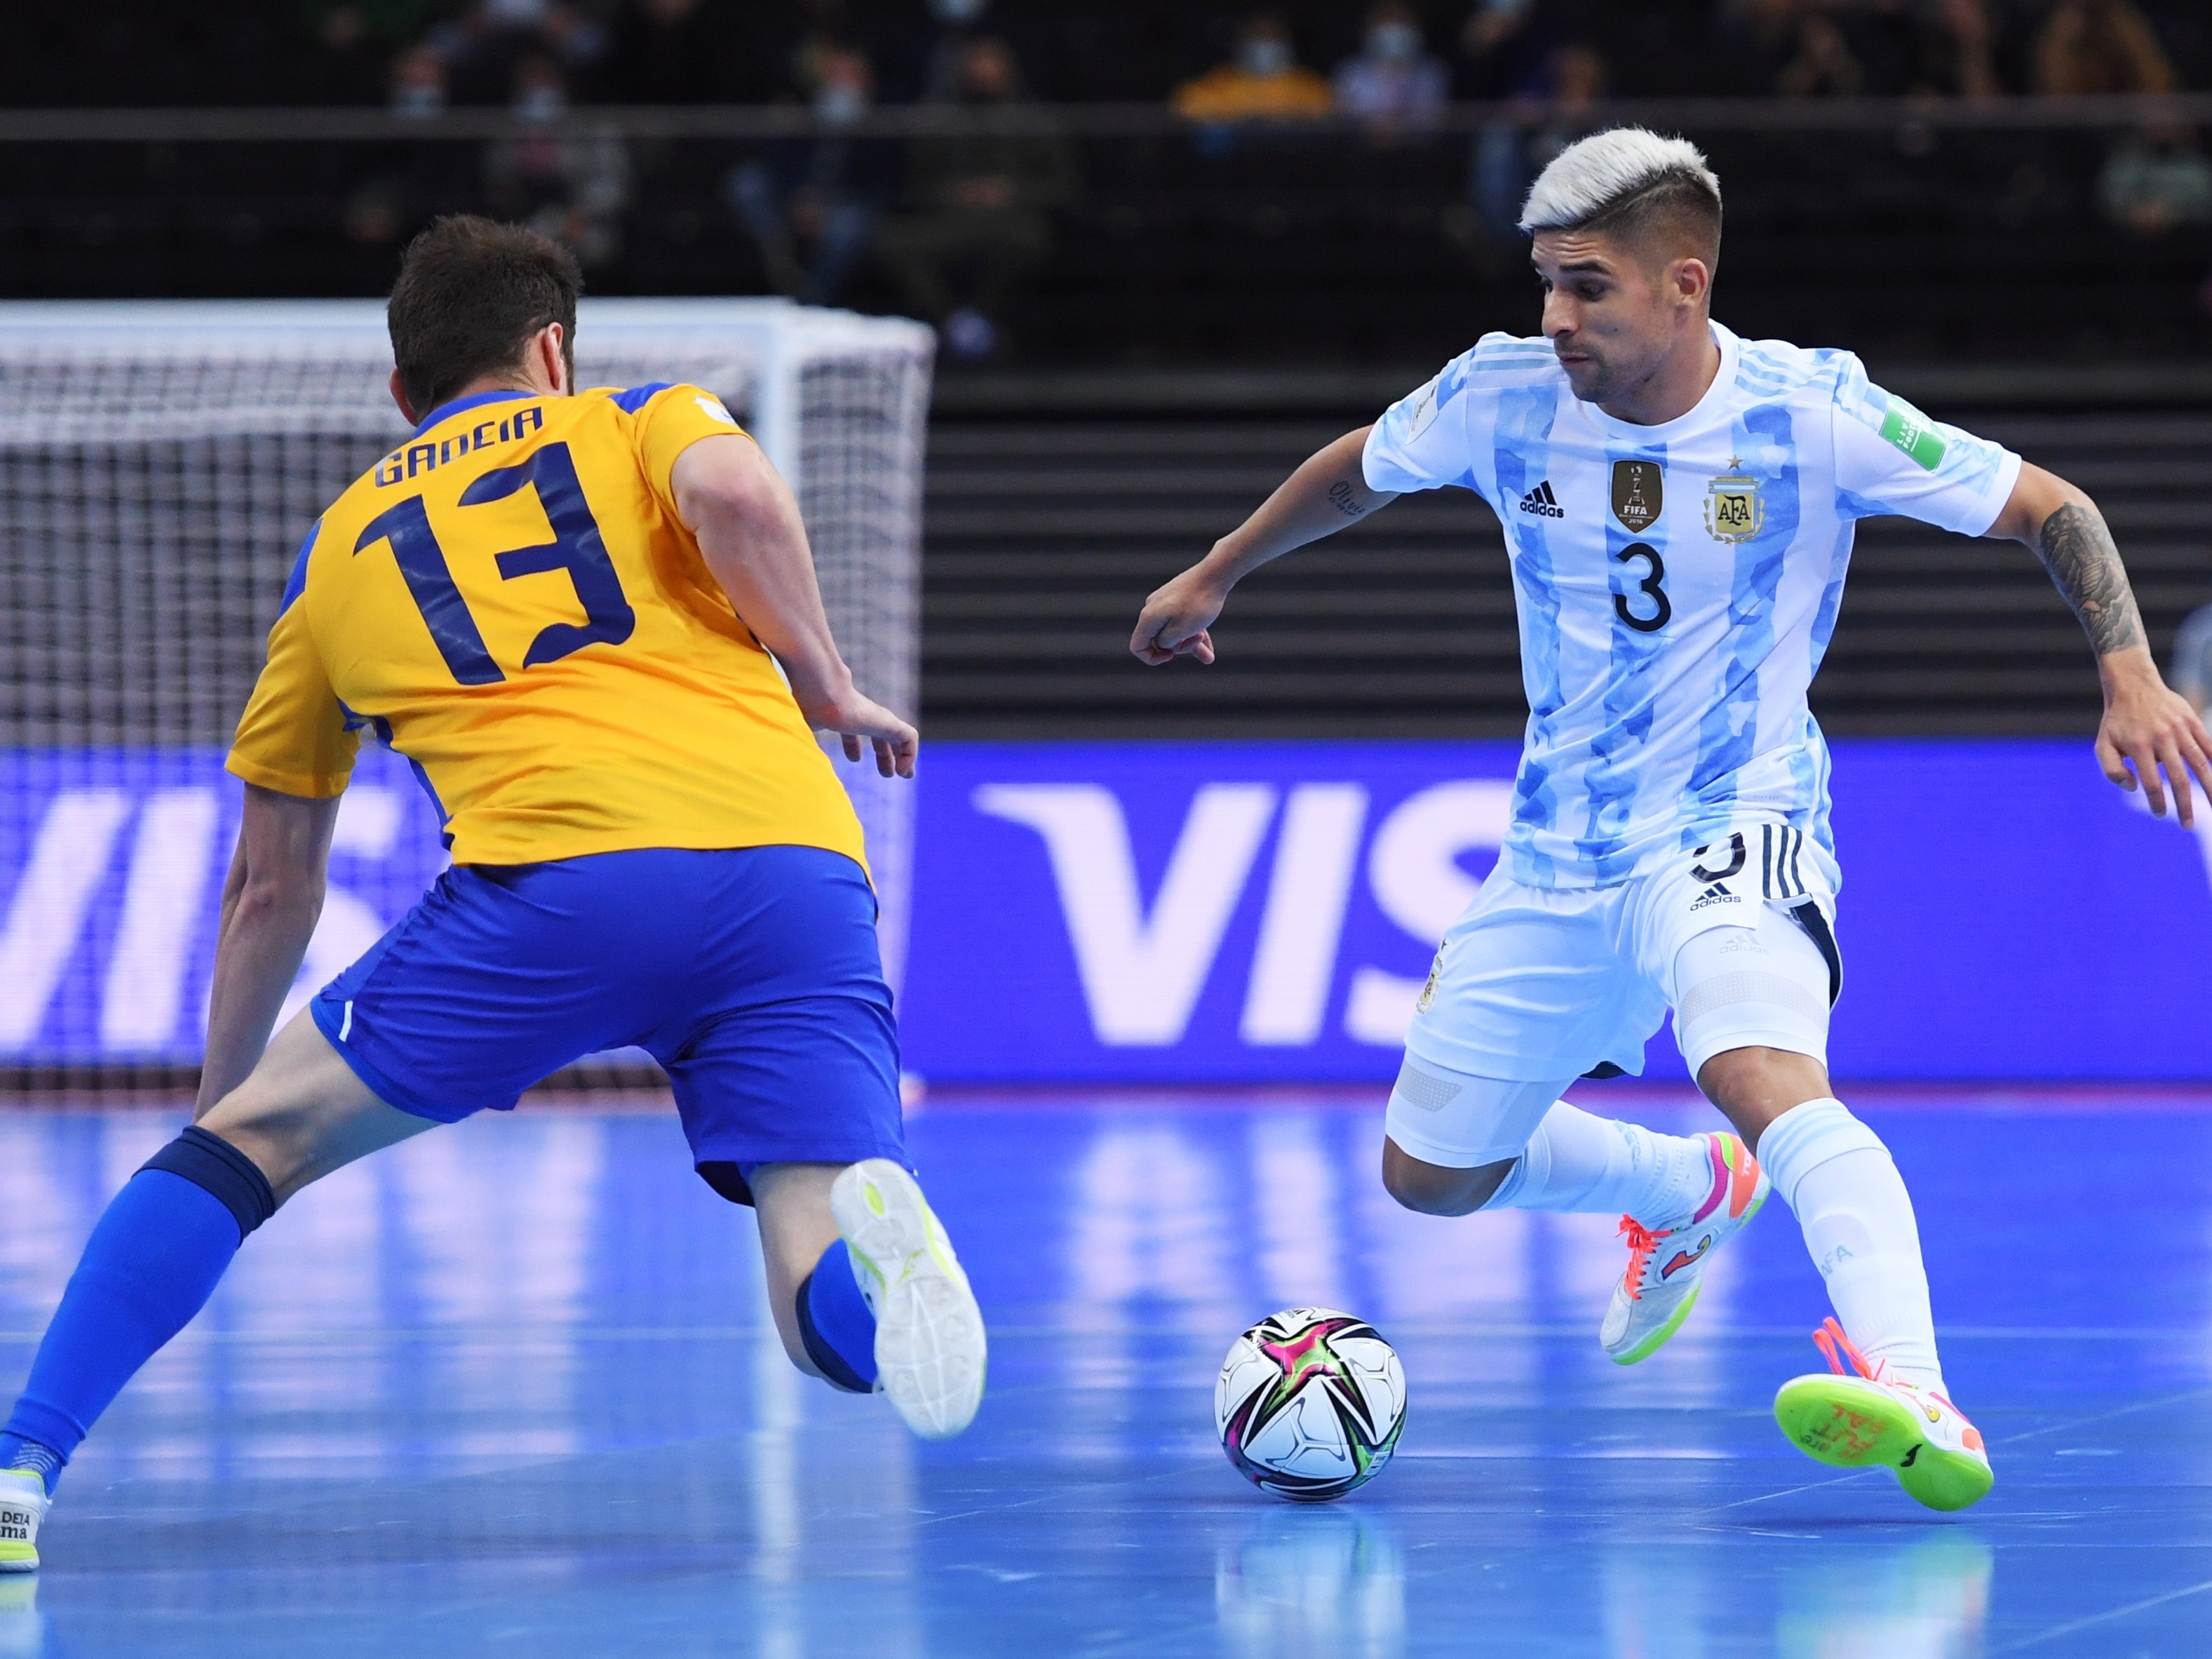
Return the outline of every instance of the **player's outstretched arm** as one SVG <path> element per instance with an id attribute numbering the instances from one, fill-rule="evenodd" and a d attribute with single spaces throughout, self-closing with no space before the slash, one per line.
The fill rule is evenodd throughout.
<path id="1" fill-rule="evenodd" d="M 323 904 L 327 856 L 340 800 L 303 799 L 247 784 L 237 847 L 223 889 L 210 995 L 208 1035 L 196 1114 L 201 1115 L 246 1079 L 266 1048 L 275 1022 L 301 966 Z"/>
<path id="2" fill-rule="evenodd" d="M 1358 521 L 1395 498 L 1394 494 L 1371 490 L 1365 483 L 1361 459 L 1370 428 L 1363 428 L 1335 441 L 1306 460 L 1244 523 L 1218 542 L 1205 558 L 1150 594 L 1132 636 L 1131 650 L 1142 662 L 1157 666 L 1185 653 L 1209 664 L 1215 657 L 1209 630 L 1235 584 L 1252 570 L 1281 555 Z"/>
<path id="3" fill-rule="evenodd" d="M 2024 464 L 2013 494 L 1988 534 L 2021 541 L 2037 553 L 2087 634 L 2097 657 L 2106 706 L 2096 748 L 2107 778 L 2125 790 L 2142 787 L 2153 812 L 2165 815 L 2161 769 L 2184 824 L 2193 824 L 2191 774 L 2212 803 L 2212 736 L 2191 703 L 2166 686 L 2148 647 L 2140 613 L 2113 538 L 2094 501 L 2077 487 L 2039 467 Z"/>
<path id="4" fill-rule="evenodd" d="M 750 438 L 733 434 L 704 438 L 684 449 L 671 474 L 678 516 L 697 541 L 706 562 L 741 618 L 781 665 L 800 709 L 812 727 L 841 733 L 847 758 L 860 759 L 864 743 L 872 744 L 881 775 L 913 777 L 919 740 L 914 726 L 860 693 L 831 635 L 799 509 L 789 489 Z"/>

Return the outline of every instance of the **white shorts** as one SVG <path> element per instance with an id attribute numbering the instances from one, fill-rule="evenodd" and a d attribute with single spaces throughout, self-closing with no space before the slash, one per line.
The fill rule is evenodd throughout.
<path id="1" fill-rule="evenodd" d="M 1755 822 L 1611 887 L 1559 890 L 1534 890 L 1494 873 L 1444 939 L 1407 1036 L 1408 1073 L 1391 1097 L 1388 1133 L 1406 1152 L 1428 1162 L 1462 1168 L 1516 1155 L 1559 1090 L 1589 1073 L 1640 1074 L 1645 1043 L 1672 1008 L 1677 1040 L 1693 1075 L 1715 1054 L 1740 1047 L 1765 1046 L 1825 1060 L 1829 1012 L 1842 983 L 1832 928 L 1833 901 L 1813 859 L 1802 854 L 1802 832 Z M 1423 1082 L 1421 1067 L 1529 1088 L 1482 1091 Z M 1508 1095 L 1511 1117 L 1526 1125 L 1495 1121 Z"/>

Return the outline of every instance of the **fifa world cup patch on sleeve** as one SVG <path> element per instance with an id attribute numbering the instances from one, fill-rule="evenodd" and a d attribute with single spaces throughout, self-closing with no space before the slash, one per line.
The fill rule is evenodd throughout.
<path id="1" fill-rule="evenodd" d="M 738 423 L 718 399 L 708 395 L 696 396 L 694 401 L 702 413 L 710 420 L 735 428 Z"/>
<path id="2" fill-rule="evenodd" d="M 1439 374 L 1418 390 L 1408 401 L 1408 425 L 1403 441 L 1409 442 L 1419 437 L 1434 422 L 1439 410 Z"/>
<path id="3" fill-rule="evenodd" d="M 1892 394 L 1879 434 L 1924 470 L 1933 471 L 1940 466 L 1947 450 L 1946 441 L 1927 416 Z"/>

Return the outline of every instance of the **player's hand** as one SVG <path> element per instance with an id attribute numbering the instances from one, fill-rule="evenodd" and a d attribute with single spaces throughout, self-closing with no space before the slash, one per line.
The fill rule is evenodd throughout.
<path id="1" fill-rule="evenodd" d="M 2190 783 L 2191 775 L 2212 804 L 2212 735 L 2189 702 L 2165 685 L 2147 651 L 2139 647 L 2102 660 L 2106 705 L 2096 744 L 2097 757 L 2109 780 L 2130 793 L 2141 786 L 2154 816 L 2166 815 L 2165 785 L 2170 786 L 2182 824 L 2193 827 L 2195 813 Z"/>
<path id="2" fill-rule="evenodd" d="M 1188 655 L 1206 665 L 1216 660 L 1209 630 L 1225 603 L 1226 589 L 1206 574 L 1202 565 L 1189 568 L 1153 592 L 1146 601 L 1129 646 L 1136 658 L 1150 665 L 1164 665 L 1179 655 Z"/>
<path id="3" fill-rule="evenodd" d="M 810 706 L 802 703 L 802 710 L 812 728 L 840 733 L 846 758 L 857 762 L 863 757 L 865 745 L 872 745 L 880 776 L 914 777 L 920 737 L 915 728 L 883 706 L 852 690 Z"/>

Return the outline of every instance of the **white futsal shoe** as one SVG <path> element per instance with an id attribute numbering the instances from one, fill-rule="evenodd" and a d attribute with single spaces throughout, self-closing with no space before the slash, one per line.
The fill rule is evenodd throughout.
<path id="1" fill-rule="evenodd" d="M 1784 1434 L 1811 1458 L 1842 1468 L 1889 1466 L 1907 1493 L 1930 1509 L 1948 1511 L 1966 1508 L 1987 1495 L 1994 1483 L 1983 1436 L 1943 1395 L 1890 1378 L 1882 1363 L 1869 1366 L 1833 1316 L 1814 1336 L 1828 1360 L 1832 1373 L 1802 1376 L 1783 1385 L 1775 1400 L 1775 1416 Z"/>
<path id="2" fill-rule="evenodd" d="M 0 1471 L 0 1573 L 34 1573 L 40 1565 L 36 1547 L 38 1531 L 50 1504 L 42 1477 L 34 1471 L 14 1469 Z"/>
<path id="3" fill-rule="evenodd" d="M 833 1215 L 853 1262 L 860 1287 L 877 1322 L 875 1348 L 878 1387 L 913 1431 L 925 1439 L 949 1438 L 968 1427 L 981 1404 L 987 1364 L 987 1336 L 980 1310 L 948 1238 L 911 1175 L 891 1160 L 873 1158 L 854 1164 L 838 1176 L 830 1192 Z"/>
<path id="4" fill-rule="evenodd" d="M 1626 1365 L 1644 1360 L 1666 1343 L 1683 1324 L 1695 1304 L 1704 1274 L 1714 1252 L 1757 1213 L 1771 1188 L 1766 1176 L 1743 1142 L 1729 1133 L 1705 1133 L 1711 1164 L 1713 1186 L 1694 1213 L 1664 1228 L 1648 1229 L 1625 1215 L 1619 1228 L 1631 1251 L 1626 1272 L 1615 1287 L 1601 1332 L 1601 1346 L 1615 1363 Z"/>

